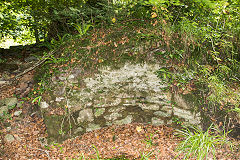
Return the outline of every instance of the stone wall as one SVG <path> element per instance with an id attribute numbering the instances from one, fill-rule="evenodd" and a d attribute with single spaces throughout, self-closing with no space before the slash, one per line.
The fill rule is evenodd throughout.
<path id="1" fill-rule="evenodd" d="M 100 69 L 98 74 L 81 80 L 84 82 L 85 87 L 68 91 L 68 96 L 65 96 L 68 88 L 78 84 L 81 79 L 79 76 L 81 71 L 77 72 L 76 70 L 71 74 L 67 73 L 63 73 L 59 78 L 53 77 L 53 87 L 55 88 L 52 97 L 48 102 L 52 106 L 67 106 L 72 115 L 71 121 L 73 124 L 71 130 L 74 136 L 90 131 L 115 124 L 118 125 L 132 123 L 136 122 L 157 125 L 162 125 L 164 124 L 171 125 L 177 121 L 180 121 L 186 124 L 200 125 L 200 114 L 194 111 L 195 104 L 191 102 L 186 102 L 181 95 L 177 95 L 162 91 L 162 89 L 167 86 L 160 84 L 161 80 L 157 77 L 156 72 L 161 66 L 154 64 L 133 64 L 128 63 L 116 69 L 109 67 L 104 67 Z M 53 131 L 64 127 L 58 125 L 70 125 L 67 123 L 50 123 L 54 120 L 48 121 L 49 118 L 46 118 L 48 130 L 52 132 L 49 135 L 55 136 Z M 176 105 L 172 106 L 172 100 L 176 101 Z M 65 133 L 69 131 L 68 128 Z"/>

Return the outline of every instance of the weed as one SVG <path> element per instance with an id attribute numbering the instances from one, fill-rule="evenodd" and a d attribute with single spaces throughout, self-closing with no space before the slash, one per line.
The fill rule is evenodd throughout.
<path id="1" fill-rule="evenodd" d="M 7 111 L 2 111 L 4 112 L 0 114 L 0 120 L 2 121 L 6 121 L 4 120 L 10 119 L 11 121 L 12 117 L 11 114 Z"/>
<path id="2" fill-rule="evenodd" d="M 77 160 L 85 160 L 85 157 L 83 153 L 81 155 Z M 73 160 L 74 160 L 74 159 L 73 158 Z"/>
<path id="3" fill-rule="evenodd" d="M 216 159 L 215 155 L 216 153 L 216 147 L 220 145 L 229 144 L 230 144 L 231 147 L 231 142 L 228 141 L 227 137 L 227 133 L 225 132 L 222 133 L 217 127 L 213 127 L 213 125 L 211 125 L 205 132 L 200 129 L 200 128 L 192 126 L 190 129 L 186 128 L 182 130 L 178 130 L 177 136 L 181 137 L 185 139 L 178 145 L 177 150 L 178 151 L 180 151 L 178 155 L 179 157 L 179 154 L 183 153 L 185 154 L 184 159 L 195 158 L 200 160 L 204 159 L 208 159 L 209 154 L 213 156 L 214 159 Z"/>
<path id="4" fill-rule="evenodd" d="M 172 122 L 178 124 L 176 125 L 181 125 L 182 126 L 183 125 L 183 121 L 178 118 L 179 117 L 174 116 L 172 119 Z"/>
<path id="5" fill-rule="evenodd" d="M 150 133 L 150 134 L 148 137 L 146 134 L 146 139 L 143 141 L 146 143 L 147 147 L 152 146 L 154 145 L 153 140 L 153 136 L 154 136 L 156 132 L 154 133 Z"/>
<path id="6" fill-rule="evenodd" d="M 79 33 L 78 36 L 79 38 L 86 34 L 90 27 L 92 27 L 92 25 L 91 24 L 87 24 L 83 22 L 82 24 L 78 24 L 76 23 L 72 24 L 78 32 Z"/>
<path id="7" fill-rule="evenodd" d="M 38 96 L 32 100 L 32 103 L 38 102 L 39 107 L 41 102 L 42 97 L 43 96 Z"/>
<path id="8" fill-rule="evenodd" d="M 100 155 L 98 150 L 93 144 L 93 147 L 96 153 L 96 156 L 97 160 L 100 160 Z"/>
<path id="9" fill-rule="evenodd" d="M 148 152 L 148 153 L 143 152 L 141 155 L 141 160 L 148 160 L 149 158 L 152 154 L 152 152 Z"/>
<path id="10" fill-rule="evenodd" d="M 65 133 L 66 132 L 61 129 L 60 128 L 58 132 L 60 136 L 61 135 L 64 135 Z"/>

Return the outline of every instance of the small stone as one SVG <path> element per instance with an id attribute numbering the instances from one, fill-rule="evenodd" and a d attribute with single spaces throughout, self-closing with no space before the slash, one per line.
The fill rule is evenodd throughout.
<path id="1" fill-rule="evenodd" d="M 8 131 L 10 131 L 12 128 L 10 126 L 5 129 Z"/>
<path id="2" fill-rule="evenodd" d="M 62 81 L 65 81 L 66 79 L 67 78 L 62 76 L 58 78 Z"/>
<path id="3" fill-rule="evenodd" d="M 49 107 L 49 104 L 47 102 L 43 101 L 40 103 L 40 108 L 45 109 Z"/>
<path id="4" fill-rule="evenodd" d="M 113 123 L 119 125 L 126 124 L 130 124 L 132 122 L 133 116 L 132 115 L 128 115 L 127 117 L 121 120 L 118 120 Z"/>
<path id="5" fill-rule="evenodd" d="M 118 107 L 113 107 L 108 110 L 110 112 L 118 112 L 122 111 L 126 109 L 126 107 L 122 106 L 120 107 L 116 106 Z"/>
<path id="6" fill-rule="evenodd" d="M 121 102 L 121 98 L 117 98 L 109 105 L 112 106 L 116 106 L 120 104 Z"/>
<path id="7" fill-rule="evenodd" d="M 90 107 L 94 104 L 91 102 L 87 103 L 86 103 L 85 107 Z"/>
<path id="8" fill-rule="evenodd" d="M 0 100 L 0 106 L 6 105 L 5 104 L 5 99 L 1 99 L 3 100 Z"/>
<path id="9" fill-rule="evenodd" d="M 68 79 L 74 79 L 75 78 L 74 75 L 69 75 Z"/>
<path id="10" fill-rule="evenodd" d="M 105 112 L 105 108 L 96 108 L 94 113 L 95 117 L 99 117 L 100 116 Z"/>
<path id="11" fill-rule="evenodd" d="M 88 124 L 88 128 L 85 130 L 88 132 L 102 128 L 99 126 L 101 125 L 95 124 Z"/>
<path id="12" fill-rule="evenodd" d="M 140 103 L 139 106 L 140 107 L 144 110 L 159 110 L 159 105 L 151 104 L 153 105 L 145 104 Z"/>
<path id="13" fill-rule="evenodd" d="M 168 105 L 170 104 L 166 101 L 160 101 L 155 103 L 157 103 L 157 104 L 161 106 Z"/>
<path id="14" fill-rule="evenodd" d="M 110 122 L 106 122 L 107 127 L 108 126 L 111 126 L 113 124 Z"/>
<path id="15" fill-rule="evenodd" d="M 16 105 L 18 101 L 16 97 L 11 97 L 13 98 L 6 98 L 5 101 L 6 106 L 11 107 Z"/>
<path id="16" fill-rule="evenodd" d="M 47 139 L 46 137 L 39 137 L 38 140 L 39 140 L 42 147 L 48 146 Z"/>
<path id="17" fill-rule="evenodd" d="M 14 116 L 20 116 L 22 112 L 20 109 L 19 111 L 15 111 L 14 114 Z"/>
<path id="18" fill-rule="evenodd" d="M 175 107 L 173 107 L 173 111 L 174 115 L 175 115 L 179 117 L 184 118 L 186 120 L 192 121 L 195 120 L 196 116 L 194 116 L 194 113 L 190 113 L 192 112 L 184 109 L 183 109 Z"/>
<path id="19" fill-rule="evenodd" d="M 147 96 L 146 99 L 147 102 L 154 103 L 159 103 L 159 98 L 157 97 Z"/>
<path id="20" fill-rule="evenodd" d="M 83 109 L 85 110 L 81 110 L 79 113 L 79 117 L 77 118 L 77 122 L 80 123 L 81 123 L 85 121 L 93 122 L 92 121 L 94 120 L 94 116 L 92 110 L 93 109 Z"/>
<path id="21" fill-rule="evenodd" d="M 152 119 L 152 125 L 158 126 L 164 124 L 164 120 L 154 117 Z"/>
<path id="22" fill-rule="evenodd" d="M 122 115 L 118 113 L 112 113 L 112 114 L 104 116 L 105 119 L 109 121 L 115 120 L 120 117 L 122 117 Z"/>
<path id="23" fill-rule="evenodd" d="M 170 120 L 166 122 L 168 123 L 166 124 L 171 125 L 173 123 L 172 120 Z"/>
<path id="24" fill-rule="evenodd" d="M 14 136 L 14 137 L 17 141 L 21 141 L 21 138 L 17 135 Z"/>
<path id="25" fill-rule="evenodd" d="M 65 99 L 64 97 L 56 97 L 56 100 L 54 101 L 59 102 Z"/>
<path id="26" fill-rule="evenodd" d="M 0 109 L 0 116 L 3 116 L 5 112 L 6 114 L 8 111 L 8 107 L 6 106 L 1 106 Z"/>
<path id="27" fill-rule="evenodd" d="M 16 139 L 12 136 L 14 135 L 8 134 L 6 135 L 5 136 L 5 141 L 9 142 L 9 143 L 14 141 Z"/>
<path id="28" fill-rule="evenodd" d="M 78 127 L 74 132 L 74 134 L 79 134 L 77 133 L 83 132 L 84 129 L 82 127 Z"/>
<path id="29" fill-rule="evenodd" d="M 0 80 L 0 85 L 7 84 L 11 83 L 8 81 L 6 81 Z"/>
<path id="30" fill-rule="evenodd" d="M 172 113 L 173 107 L 169 105 L 166 105 L 162 107 L 161 110 L 167 111 L 167 112 L 171 111 Z"/>
<path id="31" fill-rule="evenodd" d="M 134 99 L 124 99 L 123 104 L 125 106 L 131 106 L 136 104 L 136 100 Z"/>
<path id="32" fill-rule="evenodd" d="M 166 117 L 170 117 L 172 115 L 167 113 L 166 113 L 162 111 L 157 111 L 153 113 L 155 116 Z"/>
<path id="33" fill-rule="evenodd" d="M 120 98 L 133 98 L 135 96 L 133 95 L 129 95 L 126 93 L 121 93 L 117 96 Z"/>

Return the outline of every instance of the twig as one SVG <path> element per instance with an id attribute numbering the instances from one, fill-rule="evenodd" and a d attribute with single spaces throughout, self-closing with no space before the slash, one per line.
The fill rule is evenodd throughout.
<path id="1" fill-rule="evenodd" d="M 211 40 L 212 47 L 214 52 L 216 52 L 214 45 L 214 43 L 212 39 L 213 38 L 210 38 Z"/>
<path id="2" fill-rule="evenodd" d="M 56 52 L 57 51 L 51 51 L 48 55 L 43 57 L 43 59 L 38 61 L 35 65 L 25 70 L 17 75 L 13 78 L 11 78 L 5 81 L 7 81 L 10 82 L 0 87 L 1 88 L 3 88 L 5 86 L 10 85 L 18 78 L 31 71 L 45 62 L 47 59 L 48 58 Z"/>
<path id="3" fill-rule="evenodd" d="M 128 20 L 122 21 L 119 23 L 125 23 L 131 21 L 146 21 L 144 22 L 148 21 L 144 19 L 130 19 Z"/>

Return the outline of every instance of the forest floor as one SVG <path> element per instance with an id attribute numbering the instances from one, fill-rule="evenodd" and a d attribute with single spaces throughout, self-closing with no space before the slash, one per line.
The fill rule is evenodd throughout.
<path id="1" fill-rule="evenodd" d="M 176 130 L 170 127 L 164 126 L 156 126 L 141 124 L 132 124 L 117 126 L 116 125 L 86 133 L 73 139 L 68 139 L 61 143 L 57 143 L 47 144 L 46 141 L 47 138 L 46 127 L 42 118 L 41 115 L 35 112 L 35 106 L 31 103 L 31 99 L 26 96 L 29 91 L 33 90 L 34 83 L 32 81 L 34 74 L 34 70 L 25 77 L 18 79 L 18 83 L 14 83 L 10 85 L 0 86 L 0 100 L 9 97 L 13 97 L 16 93 L 15 91 L 18 87 L 22 93 L 18 93 L 25 98 L 24 102 L 21 107 L 10 110 L 9 114 L 9 118 L 0 121 L 0 159 L 14 159 L 18 160 L 33 159 L 115 159 L 156 159 L 160 160 L 183 159 L 184 154 L 180 154 L 176 159 L 177 153 L 176 148 L 181 139 L 175 135 Z M 113 43 L 110 38 L 103 41 L 106 36 L 104 32 L 97 37 L 102 41 L 93 40 L 93 44 L 97 43 L 97 47 L 101 45 L 110 50 L 111 48 L 107 45 L 113 45 L 115 54 L 121 46 L 126 45 L 125 51 L 128 46 L 134 46 L 134 42 L 132 45 L 126 43 L 130 40 L 126 37 L 116 36 L 116 37 L 120 39 L 118 43 Z M 218 147 L 216 151 L 216 159 L 220 160 L 239 160 L 240 155 L 239 148 L 235 147 L 233 151 L 226 147 Z M 232 139 L 231 138 L 232 143 L 239 147 L 240 140 Z M 19 110 L 23 111 L 22 112 L 21 116 L 15 116 L 14 113 Z M 91 51 L 91 47 L 81 47 L 80 45 L 79 50 L 85 49 Z M 77 52 L 73 44 L 67 48 L 73 47 L 73 53 Z M 99 59 L 94 59 L 94 61 L 102 62 L 103 61 L 100 56 Z M 129 32 L 124 32 L 124 29 L 122 32 L 130 34 L 129 37 L 135 37 Z M 97 48 L 96 54 L 91 55 L 93 56 L 100 55 Z M 106 56 L 109 56 L 107 51 L 103 47 L 104 54 L 106 51 Z M 8 77 L 12 78 L 15 76 L 9 73 Z M 3 76 L 0 67 L 0 79 Z M 139 32 L 141 31 L 134 28 L 132 29 Z M 96 39 L 97 36 L 89 36 Z M 130 56 L 135 55 L 133 51 Z M 5 139 L 10 136 L 10 140 Z M 19 102 L 23 99 L 19 98 Z M 120 31 L 122 28 L 118 28 Z"/>
<path id="2" fill-rule="evenodd" d="M 165 160 L 174 159 L 178 153 L 174 151 L 180 139 L 174 135 L 174 129 L 164 126 L 155 126 L 139 124 L 131 124 L 119 126 L 113 126 L 90 132 L 76 138 L 67 140 L 60 144 L 57 143 L 45 146 L 42 140 L 47 137 L 45 126 L 42 119 L 37 116 L 27 116 L 20 120 L 16 117 L 9 121 L 11 128 L 9 132 L 7 128 L 1 128 L 1 134 L 2 142 L 1 153 L 2 159 L 79 159 L 84 158 L 98 159 L 98 152 L 100 157 L 105 159 L 109 158 L 116 159 L 143 159 L 143 154 L 150 159 L 161 159 Z M 217 159 L 225 159 L 227 160 L 239 158 L 239 153 L 233 152 L 226 148 L 217 149 Z M 4 136 L 8 134 L 14 135 L 15 140 L 12 142 L 8 142 L 4 141 Z M 177 159 L 184 159 L 181 154 Z"/>
<path id="3" fill-rule="evenodd" d="M 22 112 L 21 118 L 13 115 L 13 113 L 20 108 L 13 109 L 10 114 L 10 118 L 0 123 L 0 134 L 1 138 L 0 159 L 85 159 L 100 159 L 120 159 L 161 159 L 165 160 L 174 159 L 183 159 L 183 153 L 177 158 L 175 157 L 179 154 L 175 151 L 177 145 L 181 139 L 174 135 L 175 131 L 174 129 L 166 126 L 156 126 L 140 124 L 131 124 L 119 126 L 113 126 L 90 132 L 88 132 L 76 138 L 67 140 L 60 144 L 60 143 L 47 144 L 46 141 L 47 136 L 46 129 L 43 120 L 39 114 L 32 113 L 33 108 L 32 103 L 26 101 L 21 108 Z M 227 148 L 218 148 L 216 155 L 217 159 L 228 160 L 233 159 L 237 160 L 240 156 L 239 152 L 230 150 Z M 9 86 L 4 88 L 1 92 L 6 94 L 2 97 L 9 97 L 13 96 L 11 89 L 17 86 Z M 13 135 L 14 140 L 10 142 L 4 138 L 8 135 Z M 239 141 L 233 140 L 234 144 L 239 144 Z M 9 127 L 5 127 L 6 123 Z"/>

